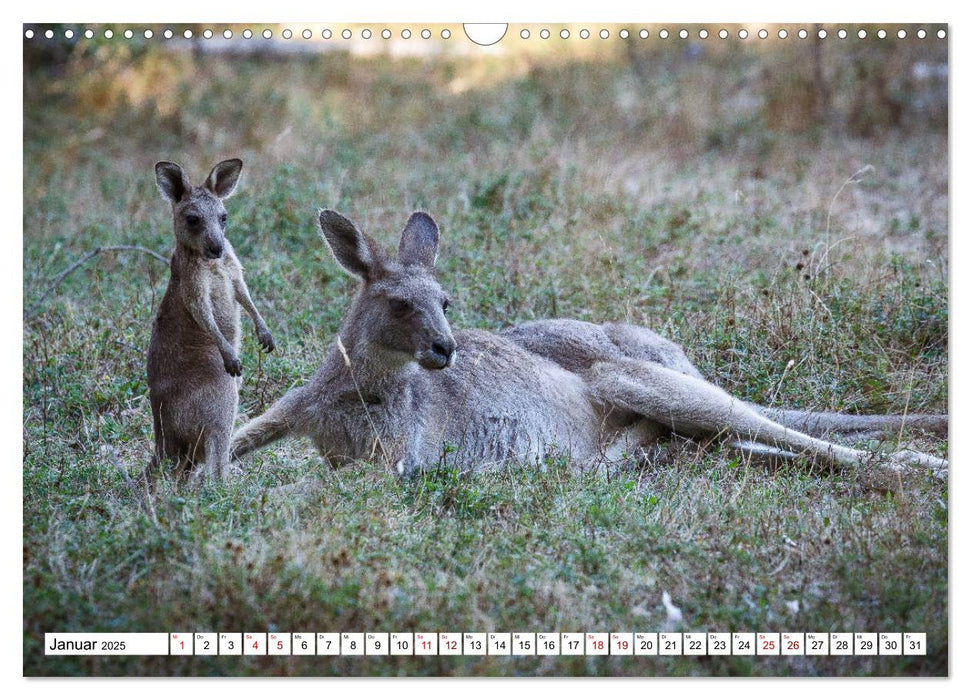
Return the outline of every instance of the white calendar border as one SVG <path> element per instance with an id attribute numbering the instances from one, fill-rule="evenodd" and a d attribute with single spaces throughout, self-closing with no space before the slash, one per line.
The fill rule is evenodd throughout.
<path id="1" fill-rule="evenodd" d="M 460 12 L 464 21 L 562 21 L 595 19 L 599 21 L 733 21 L 866 21 L 874 14 L 844 0 L 815 0 L 811 3 L 735 2 L 728 6 L 708 0 L 662 6 L 613 0 L 599 0 L 593 9 L 562 3 L 554 8 L 508 0 L 495 0 L 474 9 L 439 0 L 431 0 L 418 9 L 412 3 L 406 13 L 388 0 L 374 0 L 369 4 L 335 5 L 277 0 L 270 18 L 263 2 L 240 0 L 217 14 L 226 22 L 233 17 L 246 20 L 325 17 L 330 21 L 448 21 Z M 154 679 L 23 679 L 23 646 L 18 654 L 4 654 L 0 660 L 4 678 L 20 678 L 22 694 L 30 693 L 31 700 L 64 699 L 79 682 L 102 697 L 138 697 L 142 700 L 171 695 L 172 689 L 212 692 L 213 684 L 201 679 L 181 679 L 176 687 Z M 171 0 L 163 12 L 154 4 L 132 5 L 118 1 L 86 5 L 83 11 L 65 0 L 48 0 L 31 5 L 15 4 L 2 12 L 21 15 L 13 22 L 51 22 L 79 16 L 87 20 L 188 21 L 212 18 L 213 12 L 202 12 L 198 4 Z M 22 397 L 22 375 L 14 379 L 11 374 L 21 365 L 22 347 L 0 346 L 4 398 L 0 432 L 5 444 L 19 444 L 23 409 L 10 399 L 17 391 Z M 953 232 L 967 230 L 969 205 L 954 196 L 959 183 L 967 184 L 968 160 L 964 158 L 959 178 L 956 154 L 959 141 L 964 144 L 962 129 L 954 129 L 949 136 L 954 166 L 949 186 L 951 195 L 950 268 L 956 270 L 968 260 L 967 243 Z M 780 691 L 797 698 L 831 692 L 839 686 L 859 692 L 861 682 L 836 679 L 808 685 L 772 679 L 732 679 L 732 688 L 754 698 L 777 698 Z M 892 17 L 894 22 L 955 20 L 955 12 L 941 0 L 910 1 L 888 0 L 881 4 L 880 19 Z M 7 478 L 16 479 L 17 487 L 6 490 L 4 558 L 12 563 L 22 545 L 22 473 L 9 468 Z M 950 593 L 958 581 L 968 582 L 967 557 L 951 544 L 968 540 L 968 518 L 960 507 L 949 511 Z M 963 657 L 968 608 L 963 596 L 950 595 L 949 651 L 952 663 Z M 6 70 L 3 74 L 5 94 L 22 94 L 21 74 L 11 68 L 19 62 L 20 44 L 9 40 L 0 44 Z M 445 690 L 437 680 L 411 679 L 395 685 L 397 699 L 438 697 Z M 879 692 L 882 698 L 911 697 L 924 689 L 895 679 L 866 679 L 866 692 Z M 270 679 L 254 685 L 228 678 L 236 698 L 253 697 L 284 681 L 289 688 L 315 683 L 309 679 Z M 950 60 L 955 76 L 969 76 L 967 24 L 961 20 L 958 37 L 952 42 Z M 954 362 L 951 369 L 951 416 L 968 416 L 966 388 L 967 379 Z M 6 597 L 3 629 L 23 629 L 22 583 L 16 582 L 14 594 Z M 951 124 L 968 123 L 967 93 L 957 89 L 963 80 L 951 82 Z M 22 294 L 22 261 L 19 254 L 4 256 L 0 279 L 20 280 L 15 293 Z M 962 348 L 968 346 L 963 320 L 968 311 L 956 303 L 950 308 L 952 341 L 960 335 Z M 494 698 L 495 683 L 477 682 L 461 687 L 462 696 Z M 8 187 L 3 195 L 7 210 L 22 215 L 22 188 Z M 535 694 L 536 685 L 532 680 L 506 679 L 501 690 Z M 355 680 L 354 690 L 387 690 L 390 679 Z M 21 322 L 21 310 L 9 304 L 0 319 L 14 327 Z M 964 453 L 963 436 L 955 430 L 950 442 L 952 461 Z M 955 695 L 956 683 L 934 685 L 935 700 Z M 959 290 L 968 291 L 962 275 L 951 274 L 952 299 L 960 298 Z M 611 683 L 612 689 L 642 693 L 645 686 Z M 681 679 L 651 679 L 652 684 L 682 683 Z M 22 130 L 7 135 L 22 147 Z M 964 477 L 949 490 L 956 498 L 955 485 L 966 493 Z M 546 681 L 564 686 L 573 678 Z M 952 677 L 965 675 L 954 667 Z M 0 25 L 10 29 L 11 20 Z"/>

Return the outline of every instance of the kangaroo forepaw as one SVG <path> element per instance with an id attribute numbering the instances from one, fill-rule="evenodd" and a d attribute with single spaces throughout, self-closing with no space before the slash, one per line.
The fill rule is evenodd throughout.
<path id="1" fill-rule="evenodd" d="M 264 328 L 257 331 L 258 342 L 265 352 L 270 353 L 275 349 L 275 343 L 269 330 Z"/>
<path id="2" fill-rule="evenodd" d="M 239 358 L 234 355 L 228 355 L 223 358 L 226 372 L 231 376 L 238 377 L 242 375 L 242 364 Z"/>

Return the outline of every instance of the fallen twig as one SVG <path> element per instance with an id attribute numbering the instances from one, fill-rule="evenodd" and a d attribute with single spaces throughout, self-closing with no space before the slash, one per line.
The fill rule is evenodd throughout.
<path id="1" fill-rule="evenodd" d="M 170 259 L 150 249 L 141 246 L 123 245 L 117 246 L 100 246 L 81 257 L 56 276 L 51 284 L 30 309 L 26 313 L 27 318 L 33 316 L 45 300 L 60 284 L 67 276 L 93 258 L 102 253 L 107 252 L 134 251 L 142 253 L 150 256 L 165 264 L 169 264 Z"/>

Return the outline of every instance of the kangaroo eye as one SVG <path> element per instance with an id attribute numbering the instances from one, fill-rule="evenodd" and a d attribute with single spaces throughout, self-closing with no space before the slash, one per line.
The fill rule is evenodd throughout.
<path id="1" fill-rule="evenodd" d="M 443 313 L 446 313 L 450 307 L 450 303 L 448 299 L 445 299 L 442 304 L 442 307 Z"/>
<path id="2" fill-rule="evenodd" d="M 226 213 L 224 213 L 220 215 L 219 219 L 221 224 L 224 225 L 226 224 L 228 218 Z"/>
<path id="3" fill-rule="evenodd" d="M 193 215 L 186 215 L 186 224 L 190 227 L 194 227 L 198 225 L 200 221 L 200 217 Z"/>
<path id="4" fill-rule="evenodd" d="M 392 313 L 398 316 L 402 316 L 408 313 L 412 307 L 408 301 L 398 298 L 390 298 L 388 301 Z"/>

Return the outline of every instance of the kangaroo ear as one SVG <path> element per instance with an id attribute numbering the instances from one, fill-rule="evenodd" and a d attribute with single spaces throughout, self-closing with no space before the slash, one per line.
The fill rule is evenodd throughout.
<path id="1" fill-rule="evenodd" d="M 418 211 L 411 215 L 401 235 L 398 252 L 399 263 L 406 265 L 420 265 L 430 268 L 434 267 L 437 257 L 439 241 L 439 230 L 433 219 L 426 213 Z"/>
<path id="2" fill-rule="evenodd" d="M 213 168 L 203 186 L 222 200 L 231 196 L 235 190 L 241 171 L 243 165 L 241 159 L 229 159 L 219 163 Z"/>
<path id="3" fill-rule="evenodd" d="M 177 164 L 170 162 L 162 161 L 155 164 L 156 183 L 159 190 L 166 199 L 174 204 L 181 200 L 184 195 L 191 187 L 181 167 Z"/>
<path id="4" fill-rule="evenodd" d="M 379 263 L 379 256 L 375 253 L 371 241 L 349 220 L 334 210 L 322 210 L 319 214 L 319 223 L 322 235 L 332 254 L 339 264 L 351 274 L 365 281 L 372 279 Z"/>

